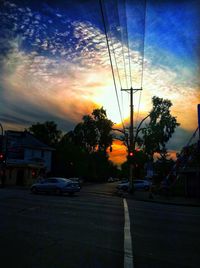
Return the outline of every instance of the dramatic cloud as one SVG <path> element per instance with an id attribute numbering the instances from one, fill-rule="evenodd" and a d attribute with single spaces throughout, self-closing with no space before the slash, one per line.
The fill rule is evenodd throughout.
<path id="1" fill-rule="evenodd" d="M 151 99 L 154 95 L 171 100 L 173 104 L 172 111 L 181 125 L 170 142 L 170 149 L 178 150 L 197 127 L 197 114 L 196 107 L 200 99 L 200 84 L 198 76 L 199 65 L 191 46 L 195 49 L 198 37 L 194 19 L 189 20 L 190 16 L 185 10 L 181 12 L 177 9 L 172 12 L 161 10 L 164 19 L 169 14 L 168 20 L 161 21 L 157 7 L 149 5 L 147 17 L 144 64 L 142 65 L 141 21 L 138 14 L 133 7 L 129 6 L 130 21 L 128 25 L 129 35 L 129 48 L 124 41 L 125 36 L 119 34 L 122 29 L 114 25 L 108 29 L 109 43 L 117 88 L 116 93 L 113 82 L 108 51 L 104 32 L 97 18 L 98 11 L 91 12 L 90 19 L 86 20 L 74 3 L 74 16 L 72 12 L 73 7 L 69 10 L 60 8 L 54 9 L 48 5 L 40 4 L 38 9 L 29 0 L 27 5 L 18 4 L 18 1 L 4 1 L 0 12 L 1 26 L 0 49 L 0 98 L 1 112 L 0 119 L 6 128 L 22 129 L 38 121 L 54 120 L 63 131 L 71 130 L 84 114 L 90 113 L 94 107 L 103 106 L 107 111 L 108 117 L 116 123 L 120 123 L 121 121 L 116 95 L 118 94 L 123 119 L 127 121 L 129 116 L 129 93 L 121 92 L 121 88 L 141 88 L 142 66 L 144 67 L 143 78 L 143 91 L 134 95 L 135 124 L 136 124 L 151 110 Z M 180 23 L 175 16 L 180 17 L 183 12 L 186 27 L 181 29 Z M 172 42 L 176 45 L 177 40 L 179 49 L 172 49 Z M 190 30 L 191 43 L 186 41 Z M 167 26 L 173 25 L 173 31 L 167 30 Z M 190 8 L 191 15 L 195 15 L 194 10 Z M 136 29 L 139 22 L 141 29 Z M 132 79 L 128 76 L 131 72 Z"/>

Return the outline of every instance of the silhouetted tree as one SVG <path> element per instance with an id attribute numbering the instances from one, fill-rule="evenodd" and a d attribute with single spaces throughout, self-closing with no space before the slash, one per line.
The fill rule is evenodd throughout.
<path id="1" fill-rule="evenodd" d="M 107 118 L 106 112 L 103 108 L 98 109 L 94 109 L 91 115 L 85 115 L 82 119 L 83 121 L 76 126 L 72 134 L 72 138 L 76 144 L 80 146 L 90 153 L 95 152 L 97 151 L 106 153 L 107 148 L 112 145 L 113 138 L 112 135 L 112 127 L 114 124 L 112 121 Z"/>
<path id="2" fill-rule="evenodd" d="M 107 115 L 105 110 L 104 110 L 102 106 L 100 109 L 97 109 L 93 110 L 92 114 L 95 121 L 95 122 L 99 136 L 98 134 L 98 151 L 102 151 L 102 152 L 106 153 L 107 148 L 112 145 L 113 139 L 112 132 L 112 128 L 114 124 L 112 121 L 107 118 Z"/>
<path id="3" fill-rule="evenodd" d="M 41 141 L 50 146 L 56 146 L 61 137 L 62 132 L 61 131 L 57 129 L 57 126 L 55 122 L 51 121 L 47 121 L 44 123 L 40 123 L 38 122 L 27 129 L 33 134 L 33 135 Z"/>
<path id="4" fill-rule="evenodd" d="M 75 144 L 72 138 L 73 131 L 70 131 L 62 137 L 56 148 L 56 155 L 54 169 L 57 175 L 68 177 L 87 177 L 88 163 L 88 153 L 83 149 L 79 145 Z"/>
<path id="5" fill-rule="evenodd" d="M 76 125 L 73 131 L 68 132 L 62 139 L 59 144 L 58 149 L 61 155 L 65 154 L 65 158 L 59 159 L 60 166 L 61 165 L 60 169 L 64 170 L 69 173 L 69 169 L 72 170 L 74 175 L 81 176 L 89 180 L 107 180 L 109 176 L 110 176 L 118 171 L 114 172 L 117 168 L 108 159 L 107 150 L 109 146 L 111 146 L 113 138 L 112 137 L 112 130 L 113 122 L 107 118 L 106 111 L 102 108 L 98 109 L 94 109 L 90 115 L 84 115 L 81 122 Z M 66 163 L 71 163 L 73 168 L 67 168 L 68 164 Z"/>
<path id="6" fill-rule="evenodd" d="M 136 143 L 143 148 L 144 152 L 149 155 L 153 156 L 155 152 L 161 153 L 165 151 L 166 144 L 172 136 L 176 128 L 176 127 L 180 125 L 177 121 L 175 117 L 171 115 L 170 108 L 172 104 L 170 100 L 161 98 L 154 96 L 152 100 L 153 107 L 149 114 L 141 121 L 136 131 Z M 143 122 L 148 119 L 149 121 L 142 127 Z M 139 135 L 140 132 L 140 137 Z"/>

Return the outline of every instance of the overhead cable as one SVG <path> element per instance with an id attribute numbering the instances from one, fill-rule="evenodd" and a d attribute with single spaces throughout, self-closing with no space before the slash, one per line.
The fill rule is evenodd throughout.
<path id="1" fill-rule="evenodd" d="M 143 32 L 142 37 L 143 35 L 142 44 L 142 57 L 141 74 L 141 89 L 143 88 L 144 72 L 144 61 L 145 47 L 145 43 L 146 27 L 146 18 L 147 4 L 147 0 L 144 0 L 144 5 L 143 22 Z M 136 123 L 138 120 L 140 108 L 140 106 L 142 95 L 142 91 L 140 91 L 138 107 L 137 115 L 136 119 Z"/>
<path id="2" fill-rule="evenodd" d="M 145 43 L 146 27 L 146 16 L 147 2 L 148 1 L 144 0 L 145 4 L 144 2 L 144 20 L 143 35 L 143 40 L 142 45 L 143 43 L 142 54 L 142 60 L 141 75 L 141 89 L 143 86 L 144 70 L 144 57 L 145 47 Z"/>
<path id="3" fill-rule="evenodd" d="M 110 41 L 112 48 L 112 54 L 113 52 L 115 62 L 117 73 L 120 86 L 122 89 L 122 84 L 119 71 L 118 64 L 116 57 L 114 46 L 112 42 L 112 40 L 110 36 Z"/>
<path id="4" fill-rule="evenodd" d="M 120 35 L 121 50 L 123 63 L 124 74 L 124 78 L 126 86 L 127 88 L 128 86 L 127 74 L 126 67 L 126 62 L 124 49 L 123 38 L 123 27 L 121 26 L 120 17 L 118 4 L 116 2 L 117 12 L 117 18 Z M 122 87 L 121 88 L 122 90 Z"/>
<path id="5" fill-rule="evenodd" d="M 126 4 L 125 6 L 125 12 L 126 26 L 126 30 L 127 42 L 128 48 L 127 46 L 128 50 L 128 54 L 129 64 L 129 68 L 130 82 L 130 87 L 132 87 L 132 78 L 131 63 L 130 49 L 129 46 L 129 36 L 127 26 L 127 13 Z"/>
<path id="6" fill-rule="evenodd" d="M 118 106 L 121 119 L 122 124 L 124 131 L 124 135 L 125 133 L 125 129 L 123 121 L 122 116 L 119 100 L 118 94 L 117 91 L 116 81 L 115 78 L 113 65 L 111 55 L 109 43 L 108 38 L 107 30 L 105 20 L 105 16 L 104 16 L 102 0 L 99 0 L 100 7 L 102 18 L 104 30 L 106 38 L 107 47 L 108 49 L 109 59 L 110 61 L 112 74 L 114 86 L 116 95 L 117 101 Z"/>
<path id="7" fill-rule="evenodd" d="M 122 1 L 121 4 L 121 10 L 122 18 L 123 28 L 122 26 L 123 32 L 123 40 L 126 45 L 127 52 L 126 53 L 127 55 L 125 59 L 125 66 L 126 64 L 126 58 L 128 58 L 128 65 L 129 75 L 125 74 L 127 80 L 127 77 L 129 77 L 130 88 L 131 86 L 132 88 L 132 79 L 131 62 L 130 56 L 129 39 L 127 27 L 127 17 L 126 4 L 125 2 L 127 1 Z M 128 88 L 128 81 L 127 84 L 126 88 Z M 126 71 L 126 66 L 125 69 Z"/>
<path id="8" fill-rule="evenodd" d="M 107 32 L 110 45 L 112 48 L 112 52 L 114 56 L 114 59 L 116 67 L 117 74 L 121 90 L 123 86 L 122 84 L 123 80 L 123 76 L 121 76 L 121 69 L 119 66 L 120 63 L 121 65 L 121 60 L 119 61 L 118 59 L 120 55 L 120 60 L 122 56 L 122 58 L 124 63 L 124 69 L 125 67 L 125 60 L 123 48 L 122 35 L 120 22 L 118 5 L 117 0 L 113 1 L 112 2 L 112 6 L 109 6 L 109 9 L 112 9 L 112 16 L 107 17 L 107 12 L 105 12 L 105 23 L 107 28 Z M 124 122 L 124 112 L 123 103 L 122 90 L 121 92 L 121 96 L 122 116 Z M 116 37 L 113 42 L 112 34 L 112 30 L 114 30 Z M 117 49 L 116 47 L 117 52 L 115 52 L 115 48 L 114 46 L 116 43 L 117 42 Z M 121 46 L 121 53 L 119 52 L 120 46 L 118 46 L 119 43 Z M 126 86 L 127 84 L 127 78 L 125 74 L 126 82 Z M 106 7 L 104 4 L 104 8 L 106 11 Z M 125 69 L 125 73 L 126 75 L 126 71 Z M 114 20 L 114 24 L 113 22 Z"/>

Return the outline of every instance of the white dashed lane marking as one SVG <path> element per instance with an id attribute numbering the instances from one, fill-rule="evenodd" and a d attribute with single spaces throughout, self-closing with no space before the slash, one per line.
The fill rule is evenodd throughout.
<path id="1" fill-rule="evenodd" d="M 124 226 L 124 268 L 132 268 L 134 267 L 133 262 L 132 243 L 130 228 L 130 221 L 128 207 L 126 199 L 123 199 L 124 207 L 124 215 L 125 219 Z"/>

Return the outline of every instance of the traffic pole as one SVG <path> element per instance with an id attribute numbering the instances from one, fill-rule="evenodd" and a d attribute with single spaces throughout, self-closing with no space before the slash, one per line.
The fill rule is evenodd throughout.
<path id="1" fill-rule="evenodd" d="M 143 89 L 141 88 L 133 89 L 132 87 L 129 89 L 120 89 L 123 91 L 129 91 L 130 93 L 130 119 L 129 136 L 128 151 L 128 155 L 129 157 L 130 152 L 134 152 L 132 153 L 134 154 L 135 148 L 135 144 L 134 133 L 133 128 L 134 130 L 134 108 L 133 97 L 133 93 L 139 91 Z M 134 161 L 135 163 L 134 157 L 135 155 L 133 155 L 133 157 L 131 159 L 128 157 L 129 164 L 129 176 L 130 188 L 130 192 L 133 193 L 134 191 L 134 186 L 133 182 L 134 174 Z"/>

